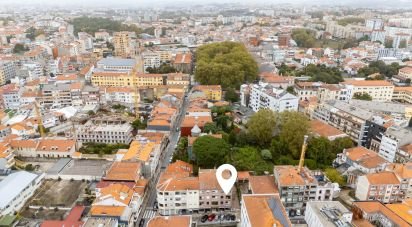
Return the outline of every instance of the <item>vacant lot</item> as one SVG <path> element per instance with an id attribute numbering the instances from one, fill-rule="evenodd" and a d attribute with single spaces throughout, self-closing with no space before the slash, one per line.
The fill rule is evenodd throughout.
<path id="1" fill-rule="evenodd" d="M 85 188 L 86 188 L 87 184 L 86 182 L 78 181 L 71 181 L 63 180 L 59 181 L 55 180 L 46 180 L 37 192 L 31 201 L 30 205 L 37 206 L 44 206 L 48 207 L 52 206 L 71 207 L 78 198 L 81 193 L 83 193 Z"/>
<path id="2" fill-rule="evenodd" d="M 26 218 L 45 219 L 55 220 L 59 220 L 66 214 L 67 210 L 54 209 L 48 210 L 47 207 L 62 207 L 71 208 L 74 204 L 81 194 L 83 194 L 87 186 L 86 182 L 79 181 L 51 180 L 46 180 L 31 199 L 22 210 L 21 215 Z M 29 206 L 38 206 L 43 207 L 40 209 L 30 209 Z"/>

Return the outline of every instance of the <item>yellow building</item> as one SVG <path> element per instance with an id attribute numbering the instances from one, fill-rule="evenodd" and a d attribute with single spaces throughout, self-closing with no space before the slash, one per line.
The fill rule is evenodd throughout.
<path id="1" fill-rule="evenodd" d="M 135 49 L 134 44 L 133 42 L 132 44 L 132 38 L 133 34 L 130 32 L 122 31 L 124 32 L 115 32 L 113 36 L 113 40 L 114 50 L 115 56 L 126 57 L 124 58 L 128 57 L 135 56 L 134 50 Z"/>
<path id="2" fill-rule="evenodd" d="M 222 90 L 220 85 L 199 85 L 194 88 L 194 91 L 199 91 L 204 93 L 208 100 L 219 101 L 222 99 Z"/>

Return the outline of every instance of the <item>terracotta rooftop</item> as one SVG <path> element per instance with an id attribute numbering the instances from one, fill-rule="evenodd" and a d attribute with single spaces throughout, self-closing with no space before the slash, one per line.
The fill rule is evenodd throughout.
<path id="1" fill-rule="evenodd" d="M 244 195 L 242 198 L 245 208 L 246 206 L 246 211 L 248 215 L 251 226 L 267 227 L 280 226 L 292 226 L 283 207 L 280 201 L 278 196 L 272 195 Z M 282 208 L 281 213 L 286 221 L 287 225 L 285 225 L 278 218 L 274 216 L 274 213 L 269 205 L 269 201 L 273 198 L 275 202 L 279 203 L 278 205 Z"/>
<path id="2" fill-rule="evenodd" d="M 342 84 L 358 86 L 394 86 L 394 85 L 387 81 L 383 80 L 346 80 L 343 82 L 340 83 Z"/>
<path id="3" fill-rule="evenodd" d="M 277 185 L 276 187 L 274 176 L 251 176 L 249 180 L 249 185 L 252 192 L 252 194 L 277 194 L 278 192 Z"/>
<path id="4" fill-rule="evenodd" d="M 395 173 L 391 172 L 380 172 L 378 173 L 371 173 L 366 175 L 366 176 L 368 180 L 371 185 L 381 185 L 396 184 L 400 184 L 400 182 L 396 176 Z"/>
<path id="5" fill-rule="evenodd" d="M 124 181 L 136 181 L 140 178 L 141 164 L 137 162 L 114 162 L 108 171 L 105 177 L 104 178 L 105 180 Z"/>
<path id="6" fill-rule="evenodd" d="M 161 217 L 163 216 L 158 216 L 154 217 L 147 222 L 147 227 L 190 227 L 191 225 L 191 216 L 185 216 L 179 215 L 181 216 L 167 216 Z"/>
<path id="7" fill-rule="evenodd" d="M 353 205 L 359 208 L 364 212 L 370 215 L 377 214 L 375 213 L 380 213 L 382 214 L 396 224 L 397 226 L 402 227 L 410 227 L 410 224 L 380 202 L 376 201 L 359 201 L 357 202 L 353 202 Z"/>
<path id="8" fill-rule="evenodd" d="M 341 136 L 347 136 L 345 133 L 339 130 L 334 127 L 322 122 L 323 121 L 317 120 L 312 120 L 310 123 L 311 128 L 312 132 L 320 136 L 326 137 Z"/>

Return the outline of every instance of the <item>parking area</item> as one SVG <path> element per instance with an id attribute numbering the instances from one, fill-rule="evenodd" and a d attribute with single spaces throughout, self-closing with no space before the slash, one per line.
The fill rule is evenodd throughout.
<path id="1" fill-rule="evenodd" d="M 237 217 L 234 213 L 230 213 L 222 212 L 220 213 L 213 213 L 201 215 L 194 217 L 193 217 L 195 222 L 196 219 L 198 226 L 202 225 L 206 226 L 210 225 L 221 226 L 219 225 L 229 226 L 231 225 L 236 226 L 237 221 Z"/>

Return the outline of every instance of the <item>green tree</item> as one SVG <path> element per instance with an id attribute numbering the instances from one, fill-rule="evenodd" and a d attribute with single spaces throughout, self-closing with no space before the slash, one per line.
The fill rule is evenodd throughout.
<path id="1" fill-rule="evenodd" d="M 401 40 L 399 46 L 399 48 L 406 48 L 407 47 L 407 43 L 406 40 Z"/>
<path id="2" fill-rule="evenodd" d="M 131 124 L 134 130 L 143 129 L 145 129 L 147 126 L 145 122 L 140 122 L 142 121 L 138 118 L 134 120 Z"/>
<path id="3" fill-rule="evenodd" d="M 342 186 L 346 185 L 346 181 L 344 177 L 335 169 L 331 168 L 327 168 L 325 171 L 325 174 L 330 181 L 338 183 L 341 187 Z"/>
<path id="4" fill-rule="evenodd" d="M 272 155 L 271 151 L 267 149 L 263 149 L 262 151 L 261 149 L 261 155 L 264 160 L 270 160 L 272 159 Z"/>
<path id="5" fill-rule="evenodd" d="M 344 26 L 345 26 L 349 24 L 353 24 L 364 23 L 365 21 L 365 19 L 356 17 L 348 17 L 341 19 L 337 21 L 338 24 Z"/>
<path id="6" fill-rule="evenodd" d="M 336 67 L 327 67 L 324 65 L 319 65 L 309 64 L 304 68 L 296 72 L 296 76 L 303 76 L 303 75 L 311 77 L 311 81 L 318 82 L 318 81 L 330 84 L 335 84 L 343 81 L 343 79 L 340 70 Z"/>
<path id="7" fill-rule="evenodd" d="M 233 88 L 238 88 L 242 83 L 251 82 L 257 79 L 258 73 L 258 68 L 257 64 L 253 58 L 249 53 L 243 44 L 234 42 L 222 42 L 220 43 L 215 43 L 203 45 L 197 49 L 196 54 L 197 63 L 196 64 L 195 78 L 199 83 L 209 85 L 220 84 L 225 89 L 230 87 Z"/>
<path id="8" fill-rule="evenodd" d="M 319 137 L 315 138 L 311 138 L 308 145 L 307 152 L 307 157 L 312 160 L 316 163 L 316 168 L 323 168 L 323 166 L 330 166 L 335 158 L 336 158 L 336 156 L 334 152 L 332 152 L 332 145 L 330 141 L 327 138 L 323 137 Z"/>
<path id="9" fill-rule="evenodd" d="M 311 30 L 307 29 L 296 29 L 292 30 L 292 39 L 297 43 L 298 47 L 310 48 L 314 47 L 315 43 L 316 43 L 315 32 Z"/>
<path id="10" fill-rule="evenodd" d="M 203 136 L 195 140 L 193 147 L 193 151 L 196 157 L 196 162 L 199 167 L 204 168 L 212 168 L 217 167 L 225 163 L 226 157 L 230 151 L 230 147 L 226 141 L 222 139 L 217 138 L 210 136 Z"/>
<path id="11" fill-rule="evenodd" d="M 236 92 L 236 90 L 232 88 L 228 88 L 226 92 L 225 91 L 225 95 L 224 99 L 229 102 L 235 102 L 239 101 L 239 96 Z"/>
<path id="12" fill-rule="evenodd" d="M 261 146 L 263 147 L 268 144 L 269 144 L 275 132 L 277 124 L 277 114 L 274 112 L 270 110 L 266 109 L 263 109 L 252 115 L 247 124 L 247 130 L 250 135 Z"/>
<path id="13" fill-rule="evenodd" d="M 260 155 L 257 149 L 250 147 L 244 147 L 246 148 L 241 148 L 234 152 L 233 157 L 232 163 L 236 168 L 239 171 L 254 171 L 258 174 L 262 174 L 265 171 L 269 171 L 271 170 L 267 168 L 267 165 Z"/>
<path id="14" fill-rule="evenodd" d="M 203 131 L 205 133 L 210 133 L 215 134 L 219 129 L 216 125 L 216 123 L 212 122 L 208 122 L 210 123 L 206 123 L 204 126 Z"/>
<path id="15" fill-rule="evenodd" d="M 282 142 L 287 146 L 289 152 L 291 153 L 292 157 L 296 159 L 300 157 L 300 153 L 303 142 L 304 135 L 308 135 L 309 131 L 309 120 L 306 116 L 299 112 L 293 112 L 285 111 L 280 114 L 280 130 L 279 137 Z"/>
<path id="16" fill-rule="evenodd" d="M 354 147 L 354 142 L 348 137 L 344 137 L 342 138 L 338 138 L 332 141 L 332 149 L 335 154 L 341 153 L 344 149 L 346 149 Z"/>
<path id="17" fill-rule="evenodd" d="M 372 99 L 372 98 L 368 93 L 364 93 L 358 92 L 353 95 L 353 99 L 362 100 L 371 101 Z"/>
<path id="18" fill-rule="evenodd" d="M 385 40 L 384 44 L 385 48 L 393 48 L 393 40 L 391 39 L 385 39 Z"/>
<path id="19" fill-rule="evenodd" d="M 24 46 L 24 44 L 17 43 L 17 45 L 16 43 L 13 49 L 13 53 L 20 54 L 29 50 L 29 49 Z"/>
<path id="20" fill-rule="evenodd" d="M 408 127 L 412 127 L 412 117 L 411 117 L 408 124 Z"/>
<path id="21" fill-rule="evenodd" d="M 133 24 L 131 25 L 123 24 L 122 22 L 113 20 L 108 18 L 98 17 L 92 17 L 82 16 L 84 17 L 80 17 L 74 18 L 71 22 L 72 25 L 73 23 L 74 30 L 74 34 L 77 35 L 79 31 L 80 32 L 86 32 L 90 34 L 93 34 L 98 31 L 102 29 L 112 33 L 113 32 L 125 31 L 134 32 L 137 34 L 141 34 L 143 31 L 142 29 Z"/>
<path id="22" fill-rule="evenodd" d="M 296 95 L 296 93 L 294 89 L 294 86 L 291 86 L 287 87 L 286 91 L 291 94 Z"/>

